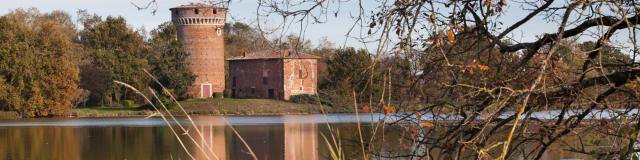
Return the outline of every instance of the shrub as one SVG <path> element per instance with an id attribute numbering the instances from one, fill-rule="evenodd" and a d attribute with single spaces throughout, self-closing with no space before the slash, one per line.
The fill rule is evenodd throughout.
<path id="1" fill-rule="evenodd" d="M 301 94 L 299 95 L 294 95 L 289 98 L 290 102 L 304 104 L 317 104 L 317 99 L 315 95 L 305 94 Z"/>
<path id="2" fill-rule="evenodd" d="M 135 106 L 135 101 L 131 100 L 125 100 L 123 104 L 123 106 L 127 108 L 131 108 Z"/>
<path id="3" fill-rule="evenodd" d="M 314 95 L 306 94 L 302 94 L 298 95 L 295 95 L 291 96 L 289 101 L 294 103 L 305 104 L 318 104 L 318 96 Z M 327 96 L 323 95 L 323 93 L 320 93 L 320 103 L 323 105 L 333 106 L 331 105 L 333 104 Z"/>
<path id="4" fill-rule="evenodd" d="M 213 93 L 213 98 L 220 99 L 224 98 L 223 92 L 217 92 Z"/>

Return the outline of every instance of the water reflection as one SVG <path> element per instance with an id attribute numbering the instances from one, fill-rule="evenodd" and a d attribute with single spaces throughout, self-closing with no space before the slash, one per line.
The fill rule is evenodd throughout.
<path id="1" fill-rule="evenodd" d="M 291 122 L 296 119 L 294 119 L 285 117 L 285 122 L 290 122 L 284 124 L 284 136 L 285 140 L 284 144 L 285 152 L 285 159 L 293 160 L 298 159 L 307 159 L 312 160 L 319 159 L 318 154 L 318 133 L 317 124 L 309 123 L 305 124 L 301 123 L 295 123 Z"/>
<path id="2" fill-rule="evenodd" d="M 319 159 L 318 150 L 318 131 L 317 124 L 313 123 L 301 123 L 297 121 L 299 117 L 283 116 L 283 124 L 275 125 L 243 125 L 234 127 L 251 148 L 254 154 L 260 159 L 276 159 L 295 160 L 299 159 L 312 160 Z M 205 138 L 200 141 L 209 144 L 212 148 L 213 153 L 209 152 L 201 152 L 195 149 L 197 159 L 205 159 L 208 157 L 218 157 L 221 159 L 252 159 L 250 152 L 237 136 L 232 132 L 230 127 L 223 127 L 224 121 L 221 117 L 197 117 L 195 120 L 201 124 L 200 129 Z M 191 136 L 199 136 L 194 132 Z"/>
<path id="3" fill-rule="evenodd" d="M 0 144 L 0 159 L 62 159 L 66 160 L 81 159 L 134 159 L 138 160 L 153 159 L 190 159 L 189 155 L 182 148 L 176 138 L 160 119 L 126 118 L 104 118 L 100 119 L 38 119 L 6 120 L 0 121 Z M 345 155 L 349 158 L 356 158 L 361 157 L 356 128 L 353 115 L 330 115 L 331 120 L 326 121 L 324 116 L 307 116 L 240 117 L 231 117 L 227 119 L 244 139 L 259 159 L 272 160 L 284 159 L 289 160 L 303 159 L 307 160 L 324 159 L 330 159 L 327 145 L 320 135 L 329 135 L 326 122 L 338 122 L 330 124 L 332 128 L 340 132 L 339 138 Z M 189 141 L 187 135 L 180 135 L 189 151 L 196 159 L 251 159 L 250 152 L 221 117 L 211 116 L 193 117 L 197 123 L 196 128 L 201 131 L 202 136 L 196 134 L 195 127 L 190 127 L 189 132 L 199 144 L 206 144 L 205 151 L 201 151 L 197 146 Z M 379 137 L 370 145 L 370 149 L 387 156 L 403 155 L 420 148 L 420 146 L 412 146 L 410 141 L 399 137 L 403 134 L 408 134 L 398 128 L 386 127 L 381 133 L 385 133 L 384 137 Z M 543 159 L 584 158 L 589 160 L 590 156 L 564 151 L 559 145 L 545 153 Z M 371 131 L 374 126 L 369 123 L 364 123 L 362 127 L 365 141 L 371 138 Z M 570 144 L 579 142 L 575 137 L 569 137 L 563 140 L 563 144 Z M 604 139 L 595 134 L 591 136 L 585 133 L 583 138 Z M 538 146 L 528 146 L 524 148 L 534 149 Z"/>

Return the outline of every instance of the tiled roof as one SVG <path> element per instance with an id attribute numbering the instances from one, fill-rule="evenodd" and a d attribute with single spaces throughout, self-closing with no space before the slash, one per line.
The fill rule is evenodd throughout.
<path id="1" fill-rule="evenodd" d="M 262 50 L 264 51 L 260 51 L 249 53 L 247 53 L 243 56 L 242 56 L 233 57 L 226 59 L 230 61 L 237 60 L 245 60 L 266 59 L 319 59 L 320 57 L 313 55 L 305 54 L 300 52 L 281 50 Z"/>

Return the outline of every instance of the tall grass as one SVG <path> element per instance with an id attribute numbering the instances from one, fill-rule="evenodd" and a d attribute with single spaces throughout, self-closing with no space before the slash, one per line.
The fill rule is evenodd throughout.
<path id="1" fill-rule="evenodd" d="M 196 159 L 191 152 L 186 146 L 185 141 L 180 135 L 185 135 L 188 140 L 194 144 L 200 153 L 201 151 L 205 158 L 209 160 L 212 158 L 218 160 L 221 158 L 213 150 L 212 144 L 209 144 L 205 141 L 199 142 L 189 133 L 192 128 L 194 130 L 196 135 L 201 139 L 205 139 L 202 131 L 197 126 L 194 121 L 184 108 L 170 91 L 156 78 L 147 71 L 143 71 L 156 82 L 161 88 L 163 93 L 168 96 L 177 106 L 187 119 L 191 126 L 188 128 L 181 123 L 168 108 L 166 104 L 159 97 L 157 93 L 154 89 L 148 88 L 149 91 L 153 98 L 157 100 L 157 104 L 152 101 L 149 97 L 136 88 L 126 83 L 118 81 L 114 81 L 115 83 L 130 89 L 139 95 L 143 97 L 146 102 L 156 111 L 155 115 L 159 115 L 172 132 L 187 155 L 192 159 Z M 232 129 L 234 133 L 241 141 L 248 150 L 252 157 L 256 160 L 258 159 L 254 152 L 247 143 L 231 124 L 227 121 L 225 117 L 222 118 L 226 125 Z M 174 128 L 175 124 L 178 128 Z M 209 157 L 210 154 L 214 157 Z"/>
<path id="2" fill-rule="evenodd" d="M 162 101 L 158 92 L 152 88 L 148 88 L 148 96 L 138 89 L 126 83 L 118 81 L 113 81 L 116 83 L 130 89 L 143 98 L 156 112 L 151 116 L 158 116 L 162 118 L 185 152 L 191 159 L 196 159 L 193 152 L 185 145 L 189 142 L 194 144 L 197 149 L 195 152 L 201 152 L 205 159 L 220 159 L 219 153 L 215 153 L 212 145 L 205 141 L 205 137 L 202 130 L 198 128 L 195 122 L 173 94 L 155 77 L 147 71 L 143 71 L 155 81 L 161 88 L 162 95 L 168 96 L 172 102 L 186 118 L 191 127 L 186 126 L 176 118 L 175 112 L 171 112 L 168 108 L 166 102 Z M 340 136 L 340 132 L 337 128 L 333 128 L 328 120 L 328 115 L 323 105 L 319 102 L 320 96 L 316 95 L 321 113 L 327 120 L 325 123 L 329 131 L 329 134 L 320 133 L 330 154 L 330 159 L 339 160 L 348 159 L 345 154 L 343 145 Z M 355 91 L 353 91 L 354 104 L 360 149 L 362 159 L 370 159 L 367 150 L 370 150 L 371 145 L 365 145 L 364 140 L 363 131 L 361 127 L 357 98 Z M 249 152 L 253 159 L 258 159 L 254 152 L 238 131 L 230 124 L 224 116 L 221 117 L 224 122 L 232 131 L 234 135 L 238 138 Z M 385 118 L 376 124 L 371 137 L 367 142 L 372 143 L 380 125 L 384 128 L 385 122 L 387 115 L 385 113 Z M 384 105 L 384 100 L 381 100 L 381 106 Z M 204 141 L 196 141 L 201 138 Z M 381 99 L 384 99 L 384 92 Z M 193 132 L 196 134 L 189 134 Z"/>

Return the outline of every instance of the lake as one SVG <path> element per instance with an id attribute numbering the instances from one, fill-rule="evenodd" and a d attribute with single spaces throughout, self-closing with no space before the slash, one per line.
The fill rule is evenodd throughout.
<path id="1" fill-rule="evenodd" d="M 185 152 L 180 143 L 163 120 L 159 117 L 145 118 L 141 117 L 123 118 L 83 118 L 79 119 L 63 118 L 49 118 L 6 120 L 0 120 L 0 144 L 0 159 L 61 159 L 65 160 L 76 159 L 127 159 L 134 160 L 157 159 L 217 159 L 251 159 L 250 151 L 234 133 L 234 128 L 248 144 L 258 158 L 267 160 L 290 159 L 330 159 L 330 151 L 324 136 L 331 142 L 331 130 L 341 143 L 345 156 L 352 158 L 361 158 L 356 116 L 352 114 L 331 114 L 325 115 L 259 116 L 199 116 L 193 117 L 197 129 L 201 131 L 202 135 L 196 134 L 195 130 L 185 118 L 180 118 L 180 123 L 189 128 L 189 134 L 199 143 L 208 145 L 205 149 L 199 148 L 190 141 L 187 135 L 179 133 L 189 153 Z M 409 142 L 399 137 L 402 129 L 387 126 L 384 130 L 385 137 L 371 144 L 381 156 L 391 156 L 409 153 L 415 150 L 416 146 L 408 146 Z M 383 114 L 362 114 L 359 116 L 365 140 L 371 139 L 371 133 L 379 119 L 383 118 Z M 544 155 L 544 159 L 590 158 L 588 156 L 556 149 L 552 149 Z M 233 129 L 225 124 L 232 124 Z M 377 159 L 387 159 L 378 156 Z M 179 127 L 174 123 L 172 127 Z"/>

